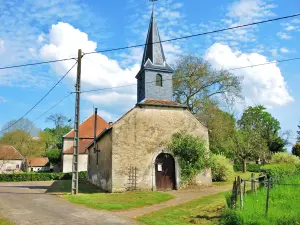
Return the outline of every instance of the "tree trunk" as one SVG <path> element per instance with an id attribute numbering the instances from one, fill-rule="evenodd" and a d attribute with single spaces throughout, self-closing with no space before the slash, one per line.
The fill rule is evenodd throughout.
<path id="1" fill-rule="evenodd" d="M 243 159 L 243 172 L 245 173 L 247 171 L 246 166 L 246 159 Z"/>

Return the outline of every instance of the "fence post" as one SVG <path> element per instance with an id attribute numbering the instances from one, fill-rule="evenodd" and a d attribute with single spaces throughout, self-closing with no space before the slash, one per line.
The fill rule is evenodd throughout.
<path id="1" fill-rule="evenodd" d="M 237 182 L 236 177 L 233 183 L 232 191 L 231 202 L 231 208 L 235 208 L 236 202 L 236 190 Z"/>
<path id="2" fill-rule="evenodd" d="M 243 196 L 244 194 L 245 196 L 246 190 L 246 181 L 244 181 Z"/>
<path id="3" fill-rule="evenodd" d="M 251 173 L 251 192 L 253 193 L 255 190 L 255 185 L 254 187 L 255 183 L 254 173 Z"/>
<path id="4" fill-rule="evenodd" d="M 240 197 L 239 195 L 240 199 L 240 209 L 243 209 L 244 207 L 243 197 L 242 186 L 242 179 L 239 177 L 238 176 L 239 182 L 239 193 Z"/>
<path id="5" fill-rule="evenodd" d="M 266 205 L 266 209 L 265 216 L 267 217 L 268 216 L 269 202 L 270 189 L 271 183 L 271 178 L 268 179 L 267 190 Z"/>

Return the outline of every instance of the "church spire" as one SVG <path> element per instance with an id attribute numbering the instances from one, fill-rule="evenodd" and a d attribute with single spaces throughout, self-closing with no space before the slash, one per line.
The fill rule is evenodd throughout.
<path id="1" fill-rule="evenodd" d="M 145 46 L 141 67 L 144 68 L 154 68 L 158 67 L 162 69 L 171 70 L 173 69 L 167 64 L 163 48 L 162 46 L 158 28 L 156 21 L 154 7 L 154 2 L 155 1 L 151 0 L 153 3 L 152 13 L 148 31 L 148 33 Z"/>

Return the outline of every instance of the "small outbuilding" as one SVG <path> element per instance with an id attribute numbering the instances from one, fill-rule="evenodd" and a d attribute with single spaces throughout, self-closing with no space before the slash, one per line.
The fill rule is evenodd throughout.
<path id="1" fill-rule="evenodd" d="M 49 158 L 41 157 L 31 157 L 33 158 L 28 158 L 27 161 L 28 171 L 31 172 L 39 172 L 50 171 L 50 163 L 48 159 Z"/>
<path id="2" fill-rule="evenodd" d="M 0 145 L 0 173 L 11 173 L 18 172 L 23 169 L 24 169 L 24 165 L 25 159 L 20 153 L 20 152 L 10 145 Z"/>

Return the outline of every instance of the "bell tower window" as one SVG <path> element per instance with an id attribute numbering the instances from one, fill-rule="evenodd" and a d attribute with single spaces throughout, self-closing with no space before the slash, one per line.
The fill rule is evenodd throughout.
<path id="1" fill-rule="evenodd" d="M 157 74 L 156 77 L 156 86 L 158 86 L 162 87 L 163 86 L 162 75 L 161 74 Z"/>

